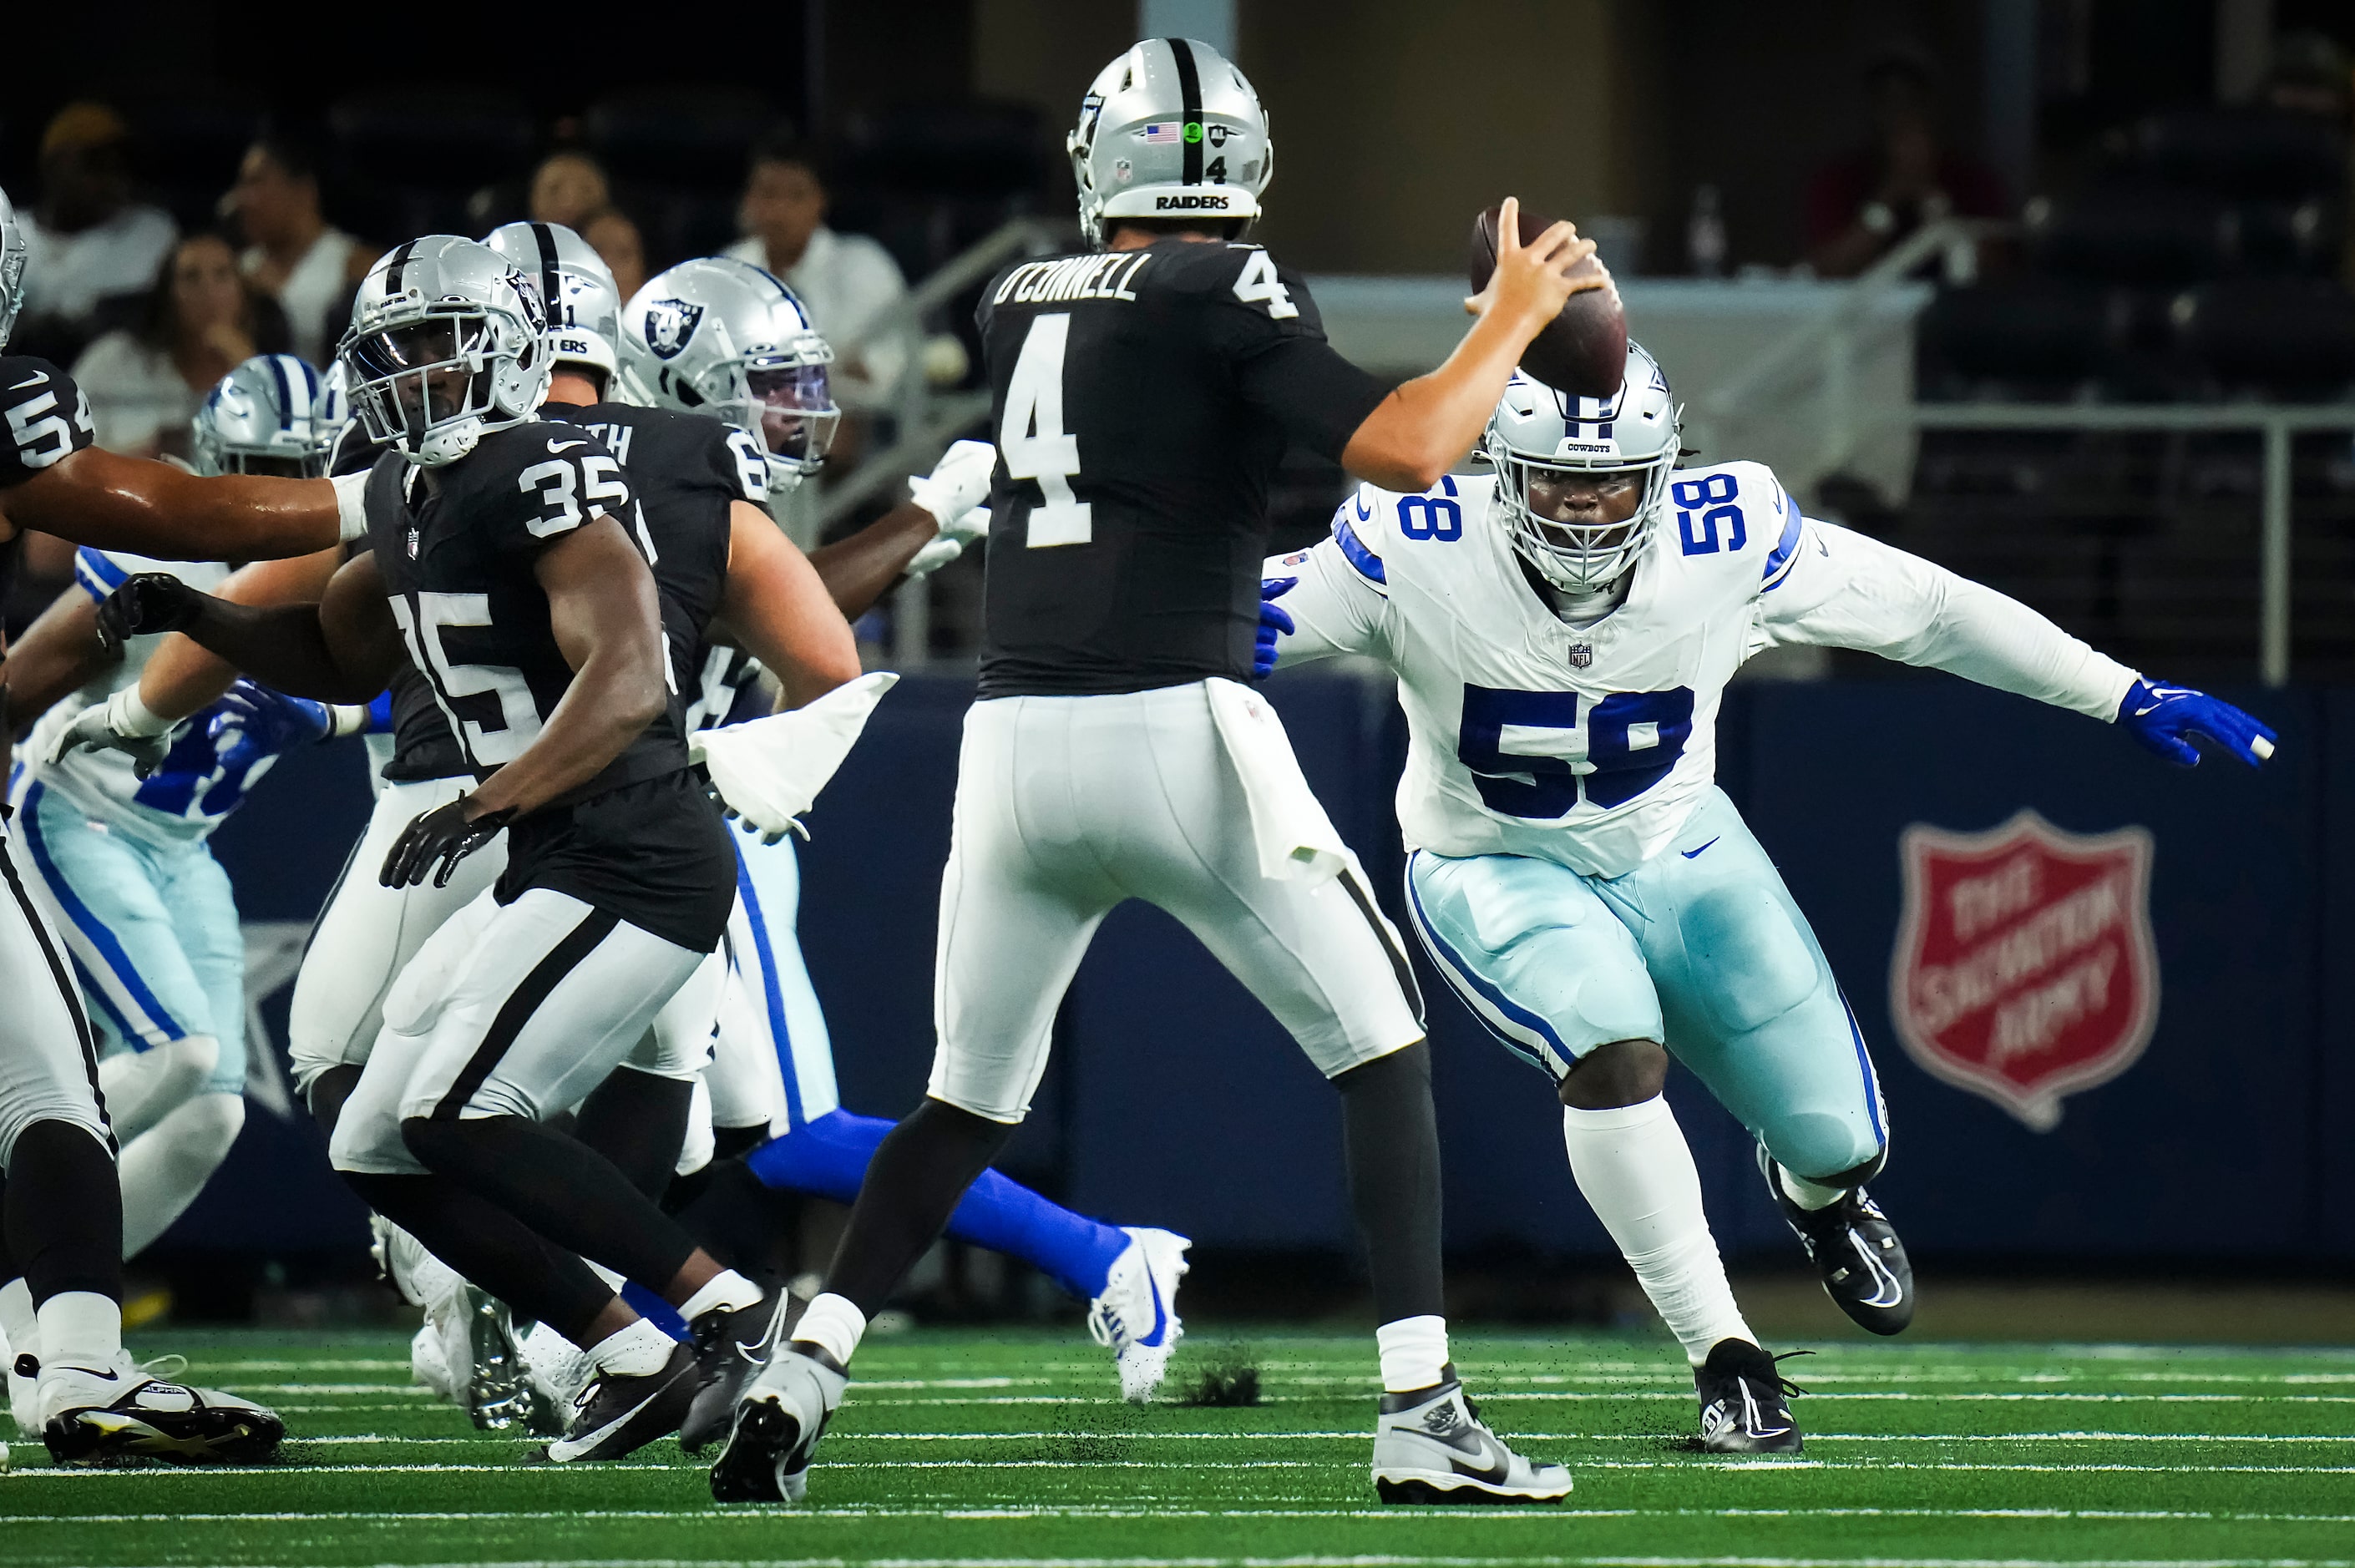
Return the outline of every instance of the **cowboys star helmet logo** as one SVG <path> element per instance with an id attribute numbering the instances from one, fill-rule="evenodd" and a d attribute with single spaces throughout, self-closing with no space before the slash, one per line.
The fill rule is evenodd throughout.
<path id="1" fill-rule="evenodd" d="M 673 299 L 655 302 L 649 305 L 644 329 L 648 346 L 658 358 L 668 360 L 677 357 L 690 341 L 705 311 L 703 304 Z"/>

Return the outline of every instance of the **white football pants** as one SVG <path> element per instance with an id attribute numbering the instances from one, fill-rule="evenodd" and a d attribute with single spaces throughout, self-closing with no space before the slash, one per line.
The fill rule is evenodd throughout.
<path id="1" fill-rule="evenodd" d="M 927 1093 L 977 1115 L 1007 1124 L 1023 1119 L 1047 1065 L 1052 1019 L 1097 926 L 1117 904 L 1138 897 L 1176 916 L 1269 1009 L 1328 1078 L 1416 1042 L 1423 1033 L 1411 970 L 1399 935 L 1377 909 L 1358 864 L 1323 882 L 1274 881 L 1262 874 L 1243 786 L 1217 728 L 1201 683 L 1129 694 L 998 698 L 975 704 L 965 720 L 949 861 L 943 885 L 935 981 L 936 1055 Z"/>
<path id="2" fill-rule="evenodd" d="M 96 1088 L 97 1064 L 92 1034 L 61 942 L 28 893 L 5 844 L 0 842 L 0 874 L 6 885 L 0 892 L 0 1172 L 10 1163 L 18 1136 L 36 1121 L 57 1120 L 85 1128 L 111 1150 L 113 1146 Z"/>

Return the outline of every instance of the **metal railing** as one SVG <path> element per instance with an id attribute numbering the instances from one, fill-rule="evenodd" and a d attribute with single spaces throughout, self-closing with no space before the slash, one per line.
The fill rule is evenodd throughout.
<path id="1" fill-rule="evenodd" d="M 2291 441 L 2296 433 L 2318 430 L 2355 430 L 2355 405 L 2204 404 L 2152 406 L 1994 403 L 1915 404 L 1906 413 L 1917 429 L 2041 430 L 2200 432 L 2254 430 L 2263 437 L 2261 509 L 2259 645 L 2261 679 L 2268 687 L 2285 685 L 2289 674 L 2292 568 Z"/>

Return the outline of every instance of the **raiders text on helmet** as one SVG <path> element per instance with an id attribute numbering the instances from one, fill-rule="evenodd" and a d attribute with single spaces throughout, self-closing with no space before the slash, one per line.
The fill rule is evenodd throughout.
<path id="1" fill-rule="evenodd" d="M 244 361 L 216 385 L 192 421 L 192 454 L 199 472 L 208 475 L 232 473 L 311 478 L 323 476 L 350 413 L 341 390 L 298 356 L 263 354 Z"/>
<path id="2" fill-rule="evenodd" d="M 6 344 L 22 305 L 28 246 L 25 231 L 4 191 L 0 191 L 0 348 Z"/>
<path id="3" fill-rule="evenodd" d="M 623 312 L 619 334 L 622 394 L 627 401 L 713 416 L 754 436 L 766 454 L 769 490 L 786 491 L 820 469 L 841 413 L 830 396 L 826 367 L 834 358 L 832 349 L 812 326 L 805 309 L 789 288 L 756 265 L 721 256 L 685 261 L 649 280 Z"/>
<path id="4" fill-rule="evenodd" d="M 618 370 L 619 318 L 622 302 L 612 272 L 599 254 L 571 228 L 551 223 L 517 221 L 496 228 L 483 241 L 535 282 L 548 319 L 544 340 L 552 366 L 581 366 L 611 378 Z"/>
<path id="5" fill-rule="evenodd" d="M 1484 434 L 1479 452 L 1497 469 L 1496 504 L 1517 549 L 1547 581 L 1566 593 L 1583 594 L 1605 588 L 1624 575 L 1646 546 L 1668 498 L 1669 476 L 1680 452 L 1680 417 L 1663 372 L 1646 350 L 1631 342 L 1622 386 L 1609 400 L 1566 395 L 1517 372 Z M 1597 524 L 1567 524 L 1534 514 L 1529 501 L 1531 478 L 1561 473 L 1636 475 L 1643 489 L 1636 512 L 1625 521 Z"/>
<path id="6" fill-rule="evenodd" d="M 1082 226 L 1090 244 L 1101 244 L 1107 219 L 1186 212 L 1252 219 L 1261 212 L 1260 197 L 1273 175 L 1273 149 L 1265 114 L 1249 80 L 1216 50 L 1196 39 L 1143 39 L 1105 68 L 1090 89 L 1067 144 L 1077 186 Z"/>
<path id="7" fill-rule="evenodd" d="M 464 237 L 442 235 L 413 239 L 379 259 L 358 287 L 351 325 L 339 346 L 358 418 L 374 442 L 394 446 L 413 464 L 436 467 L 465 456 L 485 434 L 530 418 L 544 397 L 550 371 L 541 342 L 545 321 L 536 285 L 495 249 Z"/>

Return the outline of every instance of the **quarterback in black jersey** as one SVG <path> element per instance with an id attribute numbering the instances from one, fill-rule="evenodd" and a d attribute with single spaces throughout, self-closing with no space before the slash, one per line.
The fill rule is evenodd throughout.
<path id="1" fill-rule="evenodd" d="M 1000 462 L 993 490 L 981 695 L 967 718 L 942 905 L 934 1004 L 941 1032 L 926 1099 L 879 1147 L 825 1287 L 744 1398 L 712 1485 L 721 1499 L 796 1498 L 865 1327 L 1023 1118 L 1044 1071 L 1054 1012 L 1098 923 L 1119 902 L 1143 897 L 1185 922 L 1289 1029 L 1343 1097 L 1352 1199 L 1367 1235 L 1386 1391 L 1377 1425 L 1372 1478 L 1386 1500 L 1558 1501 L 1570 1478 L 1513 1454 L 1476 1420 L 1449 1369 L 1441 1294 L 1436 1131 L 1419 1008 L 1403 948 L 1311 795 L 1272 715 L 1251 691 L 1269 479 L 1291 442 L 1385 486 L 1425 487 L 1469 451 L 1525 347 L 1573 291 L 1566 273 L 1593 250 L 1564 224 L 1501 256 L 1464 342 L 1441 369 L 1389 390 L 1330 348 L 1304 281 L 1242 238 L 1272 169 L 1267 122 L 1241 73 L 1201 42 L 1151 38 L 1101 72 L 1068 139 L 1090 253 L 1018 264 L 986 289 L 979 313 Z"/>

